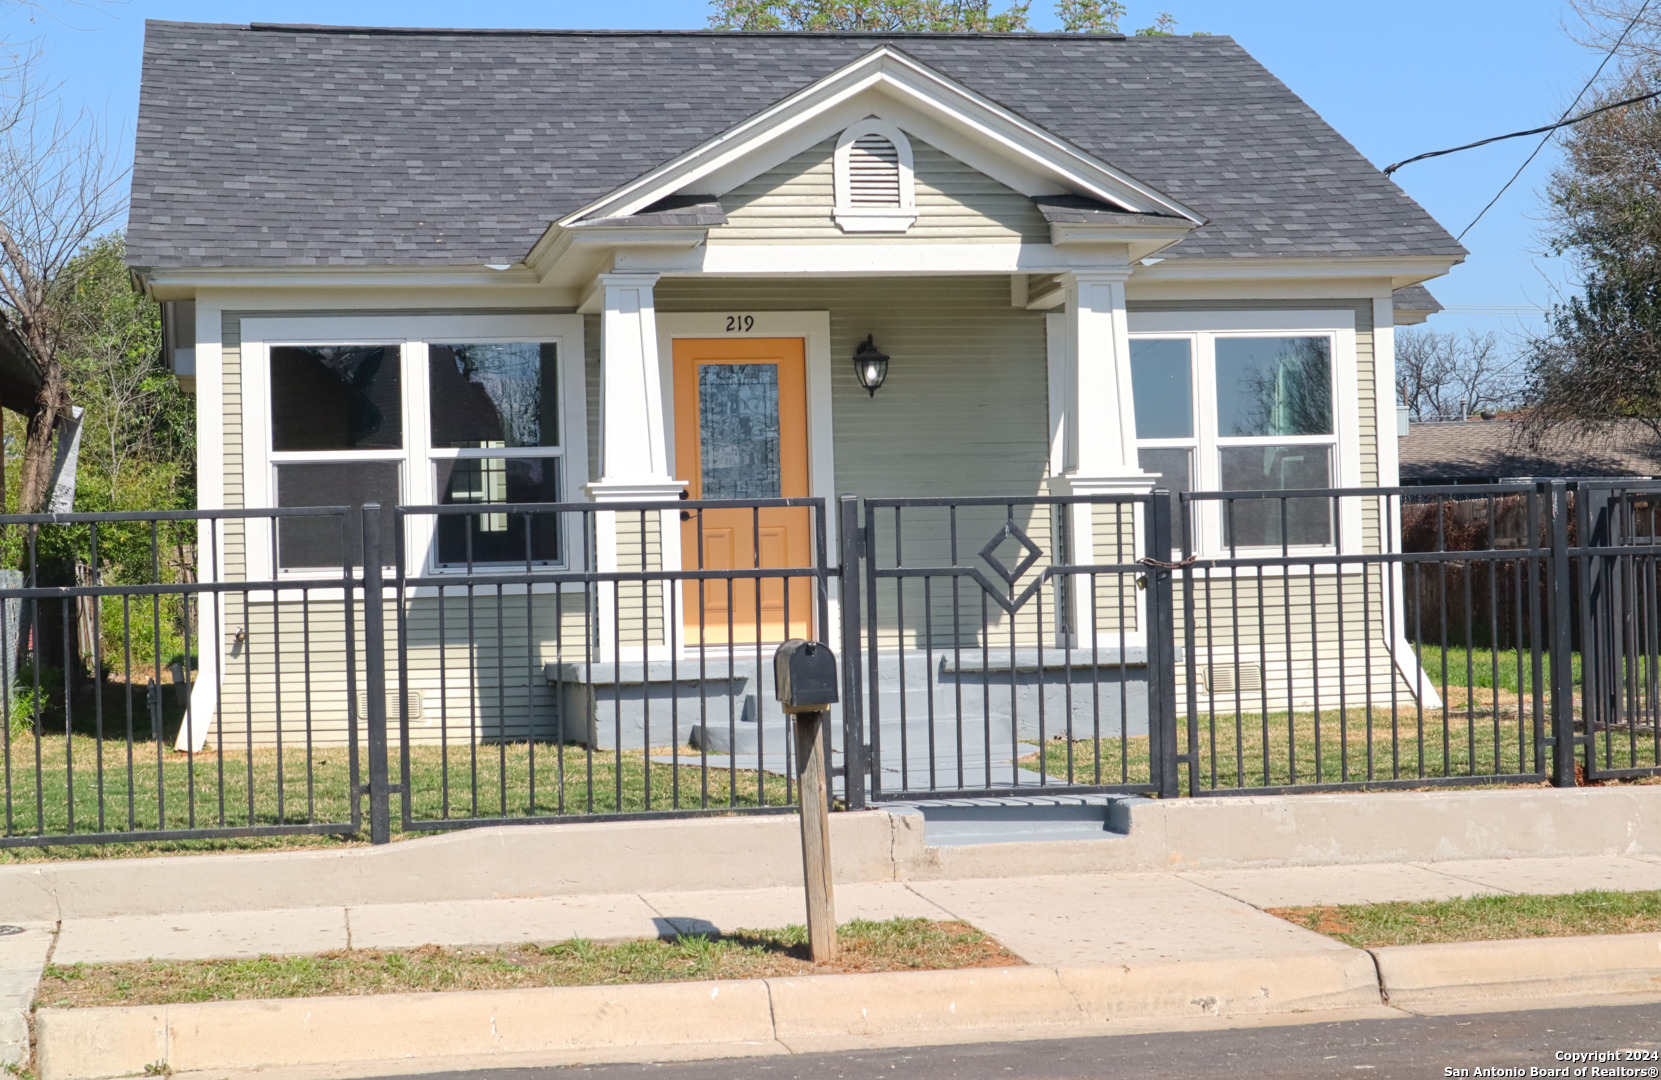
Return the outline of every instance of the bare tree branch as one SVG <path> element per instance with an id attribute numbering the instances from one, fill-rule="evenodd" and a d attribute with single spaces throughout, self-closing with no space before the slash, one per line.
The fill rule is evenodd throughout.
<path id="1" fill-rule="evenodd" d="M 65 333 L 55 301 L 75 286 L 73 267 L 76 254 L 121 215 L 124 205 L 119 193 L 127 171 L 113 160 L 106 131 L 90 112 L 68 113 L 34 80 L 31 59 L 25 58 L 0 93 L 7 107 L 0 116 L 9 120 L 0 131 L 0 300 L 42 369 L 44 384 L 26 435 L 17 509 L 31 513 L 43 506 L 49 475 L 52 434 L 59 412 L 67 406 L 66 382 L 59 352 Z"/>
<path id="2" fill-rule="evenodd" d="M 1473 413 L 1510 408 L 1519 402 L 1524 385 L 1520 362 L 1505 353 L 1498 334 L 1470 331 L 1462 335 L 1421 330 L 1402 330 L 1396 337 L 1396 376 L 1398 397 L 1416 420 L 1463 418 Z"/>

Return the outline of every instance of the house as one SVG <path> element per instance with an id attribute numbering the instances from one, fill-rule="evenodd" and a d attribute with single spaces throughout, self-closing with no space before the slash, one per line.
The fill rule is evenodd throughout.
<path id="1" fill-rule="evenodd" d="M 1639 420 L 1620 421 L 1602 430 L 1553 429 L 1536 440 L 1525 437 L 1514 418 L 1500 418 L 1483 420 L 1415 422 L 1399 444 L 1401 483 L 1416 485 L 1482 484 L 1559 479 L 1650 478 L 1661 476 L 1661 439 L 1649 425 Z"/>
<path id="2" fill-rule="evenodd" d="M 475 31 L 148 23 L 127 249 L 134 274 L 167 309 L 175 368 L 197 391 L 203 509 L 580 503 L 597 509 L 577 526 L 515 513 L 385 514 L 413 580 L 400 601 L 400 707 L 414 737 L 549 737 L 656 746 L 623 711 L 729 694 L 754 711 L 766 641 L 838 627 L 847 596 L 804 578 L 695 590 L 692 577 L 622 580 L 628 574 L 838 563 L 838 530 L 803 507 L 605 512 L 659 500 L 928 497 L 930 506 L 866 505 L 877 574 L 899 545 L 876 531 L 907 517 L 906 560 L 931 551 L 952 579 L 871 584 L 871 683 L 934 718 L 938 690 L 1008 668 L 1012 701 L 1030 669 L 1043 696 L 1087 669 L 1101 709 L 1134 709 L 1147 655 L 1131 568 L 1146 503 L 1109 505 L 1153 490 L 1254 491 L 1394 485 L 1393 326 L 1434 310 L 1421 285 L 1465 256 L 1449 234 L 1238 44 L 1224 36 Z M 282 702 L 350 685 L 323 645 L 364 632 L 349 611 L 327 635 L 315 622 L 358 534 L 227 517 L 203 526 L 220 581 L 317 580 L 312 607 L 251 593 L 204 612 L 203 719 L 236 740 L 269 741 L 286 729 Z M 1197 502 L 1189 538 L 1201 551 L 1376 551 L 1393 524 L 1375 502 L 1313 499 L 1282 515 Z M 1200 693 L 1303 680 L 1309 628 L 1262 667 L 1219 638 L 1190 655 Z M 1319 601 L 1337 635 L 1380 636 L 1387 595 L 1352 620 L 1323 592 Z M 558 588 L 487 576 L 514 565 L 570 571 Z M 1053 563 L 1120 566 L 1105 583 L 1079 569 L 1045 578 L 1039 555 Z M 1343 677 L 1391 681 L 1393 638 L 1372 663 Z M 1236 587 L 1230 604 L 1249 611 L 1262 578 Z M 348 700 L 309 734 L 346 730 Z"/>

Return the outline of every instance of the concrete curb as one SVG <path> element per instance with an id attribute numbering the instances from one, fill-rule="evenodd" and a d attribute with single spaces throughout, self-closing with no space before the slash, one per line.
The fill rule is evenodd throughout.
<path id="1" fill-rule="evenodd" d="M 1387 947 L 1372 950 L 1384 999 L 1393 1006 L 1409 1009 L 1504 999 L 1661 992 L 1661 933 L 1646 933 Z"/>
<path id="2" fill-rule="evenodd" d="M 646 985 L 314 998 L 137 1007 L 39 1010 L 36 1014 L 36 1061 L 39 1080 L 105 1080 L 165 1065 L 177 1072 L 328 1065 L 407 1059 L 489 1058 L 530 1053 L 564 1055 L 583 1050 L 615 1060 L 631 1048 L 647 1059 L 680 1053 L 750 1055 L 781 1044 L 844 1039 L 887 1039 L 1021 1029 L 1059 1036 L 1130 1016 L 1184 1021 L 1241 1011 L 1254 1013 L 1341 1010 L 1379 1002 L 1370 958 L 1357 949 L 1326 956 L 1095 969 L 1018 967 Z"/>

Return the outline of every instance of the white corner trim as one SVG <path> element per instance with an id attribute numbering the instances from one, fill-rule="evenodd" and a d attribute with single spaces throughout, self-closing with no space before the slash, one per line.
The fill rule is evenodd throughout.
<path id="1" fill-rule="evenodd" d="M 660 362 L 664 392 L 664 411 L 671 474 L 676 474 L 673 387 L 673 341 L 678 338 L 801 338 L 804 344 L 808 420 L 809 495 L 826 499 L 827 515 L 833 514 L 836 494 L 832 424 L 830 312 L 826 311 L 738 311 L 715 313 L 658 313 L 657 320 Z"/>
<path id="2" fill-rule="evenodd" d="M 587 218 L 626 216 L 667 195 L 690 189 L 706 176 L 857 94 L 874 87 L 948 118 L 1014 157 L 1027 159 L 1070 189 L 1139 211 L 1163 211 L 1202 222 L 1203 216 L 1001 106 L 890 47 L 884 45 L 629 184 L 561 219 L 557 224 L 567 227 Z"/>

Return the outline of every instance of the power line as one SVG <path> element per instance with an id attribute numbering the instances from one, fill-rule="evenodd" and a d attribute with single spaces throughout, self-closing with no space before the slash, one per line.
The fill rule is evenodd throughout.
<path id="1" fill-rule="evenodd" d="M 1661 96 L 1661 89 L 1631 98 L 1597 107 L 1572 118 L 1544 126 L 1484 139 L 1457 147 L 1420 154 L 1388 166 L 1383 171 L 1384 175 L 1389 176 L 1402 167 L 1413 163 L 1483 146 L 1500 141 L 1553 131 L 1566 126 L 1572 126 L 1603 112 L 1649 100 Z"/>
<path id="2" fill-rule="evenodd" d="M 1559 125 L 1573 113 L 1585 95 L 1597 81 L 1608 62 L 1612 59 L 1653 1 L 1645 0 L 1643 4 L 1634 15 L 1581 90 L 1560 118 Z M 1552 133 L 1548 130 L 1534 150 L 1489 202 L 1461 232 L 1456 239 L 1460 241 L 1474 228 L 1522 174 L 1549 141 Z"/>

